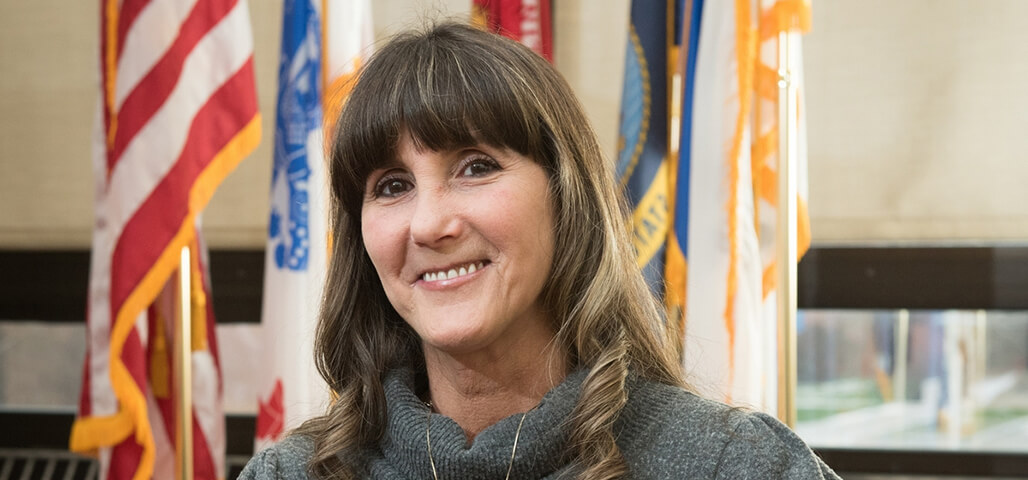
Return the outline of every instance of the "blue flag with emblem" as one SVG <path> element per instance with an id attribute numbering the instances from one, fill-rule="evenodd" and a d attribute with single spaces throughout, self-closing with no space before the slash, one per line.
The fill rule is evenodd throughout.
<path id="1" fill-rule="evenodd" d="M 669 226 L 668 156 L 668 21 L 668 1 L 632 1 L 631 15 L 625 61 L 625 69 L 620 119 L 619 146 L 616 174 L 632 208 L 633 243 L 637 254 L 637 260 L 652 291 L 661 298 L 665 292 L 663 278 L 665 241 Z"/>
<path id="2" fill-rule="evenodd" d="M 307 270 L 309 242 L 309 184 L 311 171 L 308 141 L 312 132 L 321 131 L 320 36 L 320 21 L 314 7 L 305 0 L 286 1 L 287 14 L 291 14 L 291 21 L 284 25 L 279 70 L 279 89 L 277 99 L 272 187 L 273 192 L 269 225 L 269 238 L 274 251 L 275 267 L 300 271 Z"/>

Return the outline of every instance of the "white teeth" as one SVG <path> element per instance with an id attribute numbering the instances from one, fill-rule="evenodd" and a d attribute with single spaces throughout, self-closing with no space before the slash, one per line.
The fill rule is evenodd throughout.
<path id="1" fill-rule="evenodd" d="M 423 280 L 426 281 L 431 282 L 443 280 L 448 280 L 476 272 L 484 267 L 484 262 L 476 262 L 467 265 L 459 267 L 459 269 L 450 269 L 446 271 L 431 272 L 423 274 Z"/>

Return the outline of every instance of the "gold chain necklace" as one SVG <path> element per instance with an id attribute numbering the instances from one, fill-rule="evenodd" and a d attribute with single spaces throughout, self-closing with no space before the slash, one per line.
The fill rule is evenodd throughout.
<path id="1" fill-rule="evenodd" d="M 431 402 L 425 402 L 428 409 L 426 420 L 426 441 L 428 454 L 431 468 L 434 480 L 438 480 L 437 471 L 434 462 L 432 451 L 430 432 L 432 408 Z M 511 457 L 506 475 L 505 480 L 509 480 L 513 464 L 515 457 L 521 430 L 526 417 L 529 411 L 524 412 L 519 422 L 512 448 Z"/>

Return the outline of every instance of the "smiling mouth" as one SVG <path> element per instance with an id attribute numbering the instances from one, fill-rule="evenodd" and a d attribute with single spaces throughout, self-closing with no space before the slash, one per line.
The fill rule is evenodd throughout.
<path id="1" fill-rule="evenodd" d="M 490 262 L 486 261 L 478 261 L 476 262 L 471 262 L 467 264 L 445 270 L 441 270 L 436 272 L 427 272 L 421 275 L 421 280 L 430 282 L 453 279 L 473 273 L 483 268 Z"/>

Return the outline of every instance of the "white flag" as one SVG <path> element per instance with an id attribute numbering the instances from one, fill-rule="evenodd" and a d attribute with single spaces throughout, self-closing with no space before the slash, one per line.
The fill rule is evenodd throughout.
<path id="1" fill-rule="evenodd" d="M 777 339 L 774 288 L 774 261 L 777 146 L 777 32 L 783 30 L 794 32 L 809 27 L 809 5 L 803 1 L 738 0 L 703 3 L 692 91 L 691 143 L 681 147 L 689 150 L 688 246 L 686 256 L 688 272 L 685 325 L 684 364 L 690 383 L 708 395 L 733 404 L 774 412 L 777 392 Z M 800 162 L 799 254 L 809 246 L 809 229 L 805 206 L 806 188 L 805 127 L 798 127 Z M 797 83 L 802 76 L 797 33 L 792 33 L 792 80 Z"/>
<path id="2" fill-rule="evenodd" d="M 263 365 L 259 387 L 256 450 L 266 447 L 306 420 L 325 411 L 330 392 L 316 371 L 313 354 L 314 338 L 328 258 L 328 185 L 324 152 L 325 125 L 336 117 L 349 78 L 355 74 L 371 38 L 370 8 L 365 1 L 343 0 L 323 2 L 327 11 L 321 12 L 322 1 L 303 0 L 285 3 L 284 11 L 269 226 L 262 314 L 263 344 L 259 361 Z"/>

